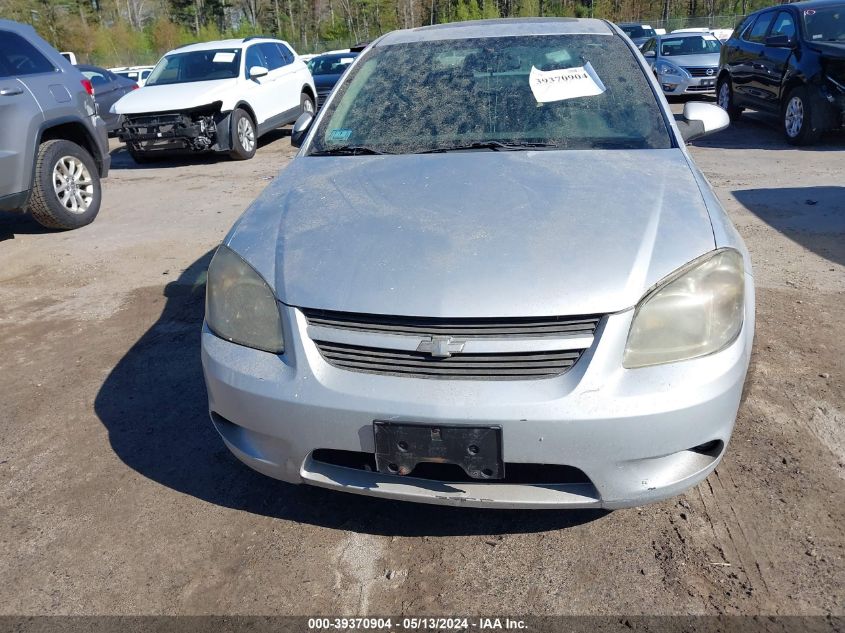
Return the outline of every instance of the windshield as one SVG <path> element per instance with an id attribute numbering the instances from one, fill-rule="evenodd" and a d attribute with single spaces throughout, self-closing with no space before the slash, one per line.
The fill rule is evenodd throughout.
<path id="1" fill-rule="evenodd" d="M 233 78 L 238 77 L 240 69 L 240 63 L 241 49 L 224 49 L 193 51 L 181 53 L 173 53 L 162 58 L 153 70 L 145 84 L 148 86 L 194 82 Z"/>
<path id="2" fill-rule="evenodd" d="M 822 8 L 812 9 L 805 9 L 803 13 L 804 29 L 808 40 L 815 41 L 845 41 L 845 5 L 835 5 Z"/>
<path id="3" fill-rule="evenodd" d="M 351 147 L 392 154 L 445 151 L 493 141 L 499 145 L 485 148 L 496 151 L 505 144 L 564 149 L 613 148 L 669 148 L 672 142 L 662 112 L 640 65 L 619 36 L 560 35 L 433 41 L 373 47 L 338 88 L 338 94 L 322 117 L 309 148 L 312 155 Z"/>
<path id="4" fill-rule="evenodd" d="M 719 53 L 721 44 L 716 38 L 712 37 L 692 36 L 687 37 L 666 39 L 661 40 L 661 56 L 668 56 L 697 55 L 701 54 Z"/>
<path id="5" fill-rule="evenodd" d="M 313 76 L 330 75 L 337 75 L 342 74 L 345 70 L 354 60 L 357 55 L 352 53 L 343 55 L 321 56 L 313 59 L 308 62 L 308 66 Z"/>
<path id="6" fill-rule="evenodd" d="M 619 28 L 631 38 L 641 38 L 652 37 L 656 35 L 655 31 L 651 28 L 646 28 L 636 25 L 631 26 L 623 26 Z"/>

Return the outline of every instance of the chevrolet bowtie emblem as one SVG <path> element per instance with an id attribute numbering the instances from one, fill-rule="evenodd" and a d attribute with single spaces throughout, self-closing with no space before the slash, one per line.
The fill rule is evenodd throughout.
<path id="1" fill-rule="evenodd" d="M 464 341 L 456 341 L 449 337 L 433 337 L 431 338 L 422 340 L 417 348 L 418 352 L 426 353 L 436 358 L 448 358 L 454 353 L 462 353 L 465 343 Z"/>

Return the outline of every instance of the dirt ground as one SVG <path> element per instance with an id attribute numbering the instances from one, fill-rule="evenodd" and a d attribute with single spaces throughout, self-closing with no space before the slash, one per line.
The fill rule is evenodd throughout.
<path id="1" fill-rule="evenodd" d="M 613 512 L 508 512 L 407 505 L 282 484 L 252 472 L 229 455 L 208 420 L 199 356 L 199 330 L 203 315 L 204 272 L 212 252 L 239 214 L 293 155 L 286 132 L 265 139 L 255 160 L 237 163 L 221 158 L 138 166 L 113 142 L 114 163 L 98 220 L 86 229 L 65 233 L 47 232 L 26 217 L 0 213 L 0 581 L 0 614 L 492 614 L 845 614 L 845 192 L 845 136 L 808 149 L 789 148 L 764 119 L 751 115 L 727 131 L 696 143 L 692 151 L 751 249 L 757 280 L 757 338 L 748 390 L 726 458 L 708 481 L 678 498 L 647 507 Z"/>

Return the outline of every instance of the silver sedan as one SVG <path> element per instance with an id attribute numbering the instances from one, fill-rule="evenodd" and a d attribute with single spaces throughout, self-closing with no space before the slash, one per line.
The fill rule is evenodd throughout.
<path id="1" fill-rule="evenodd" d="M 652 68 L 665 95 L 674 96 L 697 94 L 715 94 L 716 81 L 718 73 L 721 42 L 714 36 L 708 33 L 674 33 L 653 38 L 643 45 L 642 53 Z"/>
<path id="2" fill-rule="evenodd" d="M 671 497 L 703 480 L 720 462 L 730 439 L 749 362 L 754 330 L 754 284 L 747 250 L 706 181 L 687 154 L 684 141 L 728 126 L 726 112 L 711 104 L 689 102 L 683 120 L 675 121 L 650 70 L 622 32 L 603 20 L 534 19 L 442 25 L 386 34 L 357 58 L 316 118 L 304 113 L 293 127 L 292 142 L 302 150 L 234 225 L 210 264 L 201 351 L 212 422 L 229 449 L 246 465 L 277 479 L 361 494 L 427 503 L 510 508 L 626 507 Z"/>

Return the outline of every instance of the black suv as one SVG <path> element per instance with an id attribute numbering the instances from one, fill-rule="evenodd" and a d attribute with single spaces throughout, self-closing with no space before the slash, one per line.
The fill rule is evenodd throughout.
<path id="1" fill-rule="evenodd" d="M 845 127 L 845 2 L 841 0 L 811 0 L 765 9 L 751 14 L 741 21 L 721 50 L 717 92 L 719 105 L 725 109 L 733 120 L 739 117 L 744 107 L 779 115 L 787 141 L 796 145 L 810 144 L 818 140 L 824 131 Z"/>

